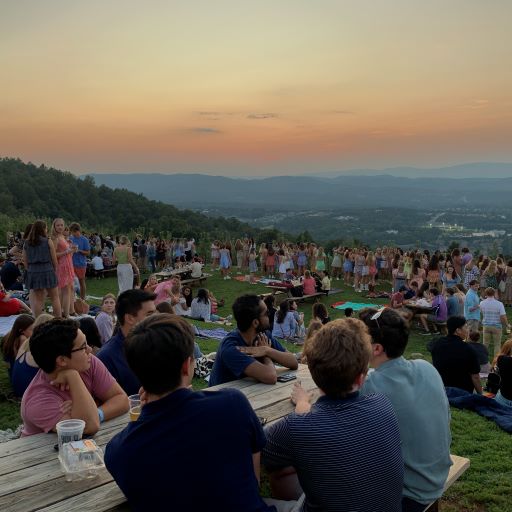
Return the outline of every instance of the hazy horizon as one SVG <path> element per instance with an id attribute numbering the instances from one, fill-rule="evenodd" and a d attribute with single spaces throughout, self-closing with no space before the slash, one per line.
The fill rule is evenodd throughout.
<path id="1" fill-rule="evenodd" d="M 92 0 L 86 3 L 61 0 L 33 1 L 6 2 L 2 9 L 0 59 L 3 74 L 0 101 L 0 154 L 67 170 L 75 174 L 152 172 L 206 174 L 245 177 L 334 173 L 355 169 L 381 169 L 399 167 L 439 168 L 470 162 L 512 162 L 512 68 L 509 63 L 512 2 L 464 0 L 422 2 L 406 0 L 363 2 L 352 0 L 297 0 L 242 2 L 235 0 L 154 1 L 142 4 L 133 0 Z"/>

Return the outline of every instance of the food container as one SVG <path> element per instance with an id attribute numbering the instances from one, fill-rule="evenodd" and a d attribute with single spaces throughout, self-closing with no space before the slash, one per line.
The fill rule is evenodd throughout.
<path id="1" fill-rule="evenodd" d="M 87 440 L 74 441 L 63 444 L 62 448 L 59 454 L 59 459 L 67 482 L 76 481 L 96 477 L 101 470 L 105 468 L 103 452 L 93 439 L 85 439 Z"/>

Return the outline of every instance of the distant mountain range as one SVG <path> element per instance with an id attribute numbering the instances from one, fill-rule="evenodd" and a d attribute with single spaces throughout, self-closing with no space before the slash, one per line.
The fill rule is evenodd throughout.
<path id="1" fill-rule="evenodd" d="M 202 208 L 221 205 L 225 206 L 266 207 L 273 209 L 290 209 L 394 206 L 404 208 L 443 208 L 502 207 L 510 206 L 512 195 L 512 164 L 469 164 L 443 169 L 432 169 L 428 177 L 414 177 L 396 176 L 382 173 L 398 173 L 399 169 L 390 169 L 383 171 L 373 171 L 373 175 L 345 173 L 335 177 L 313 176 L 283 176 L 255 179 L 246 179 L 196 174 L 90 174 L 97 185 L 105 185 L 112 188 L 122 188 L 142 194 L 146 197 L 183 207 Z M 414 174 L 412 169 L 401 168 L 400 172 Z M 497 174 L 505 174 L 508 168 L 508 177 L 491 177 Z"/>

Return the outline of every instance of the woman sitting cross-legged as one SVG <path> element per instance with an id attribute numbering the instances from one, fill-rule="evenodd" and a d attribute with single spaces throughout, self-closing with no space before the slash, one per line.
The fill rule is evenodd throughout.
<path id="1" fill-rule="evenodd" d="M 198 319 L 203 320 L 207 322 L 212 322 L 229 320 L 229 317 L 225 318 L 219 316 L 219 315 L 212 313 L 212 302 L 211 302 L 208 290 L 204 288 L 198 290 L 196 298 L 193 299 L 191 303 L 191 310 L 190 317 L 194 319 Z"/>

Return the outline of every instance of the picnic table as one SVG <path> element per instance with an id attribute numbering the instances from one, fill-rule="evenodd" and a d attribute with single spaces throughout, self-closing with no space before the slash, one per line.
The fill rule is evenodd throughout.
<path id="1" fill-rule="evenodd" d="M 54 446 L 57 442 L 57 436 L 54 432 L 27 437 L 0 444 L 0 511 L 5 512 L 94 512 L 130 510 L 123 494 L 107 470 L 102 470 L 96 478 L 66 483 Z M 211 387 L 208 391 L 230 388 L 239 389 L 248 399 L 259 418 L 265 423 L 272 423 L 293 411 L 293 406 L 289 398 L 295 380 L 284 383 L 279 382 L 274 385 L 263 384 L 248 378 Z M 110 439 L 129 423 L 129 414 L 104 422 L 94 439 L 103 449 Z M 445 490 L 453 484 L 469 467 L 469 459 L 452 455 L 453 463 L 445 486 Z M 279 373 L 296 373 L 303 386 L 307 390 L 318 396 L 318 391 L 306 365 L 299 365 L 299 369 L 295 372 L 285 368 L 277 368 Z M 430 510 L 437 510 L 437 501 Z"/>
<path id="2" fill-rule="evenodd" d="M 29 512 L 33 511 L 56 512 L 97 512 L 113 510 L 129 510 L 124 496 L 106 469 L 102 470 L 96 478 L 73 482 L 66 482 L 60 466 L 54 446 L 57 442 L 57 435 L 52 433 L 27 437 L 0 444 L 0 511 L 5 512 Z M 257 415 L 268 423 L 278 419 L 293 411 L 293 406 L 289 399 L 294 381 L 272 385 L 263 384 L 250 379 L 244 379 L 216 386 L 208 389 L 236 388 L 246 395 Z M 130 422 L 127 414 L 103 423 L 100 430 L 93 438 L 103 448 L 113 436 L 124 428 Z M 316 390 L 316 386 L 310 376 L 307 366 L 301 365 L 297 373 L 304 387 L 310 391 Z M 279 368 L 277 373 L 291 373 L 287 368 Z"/>

